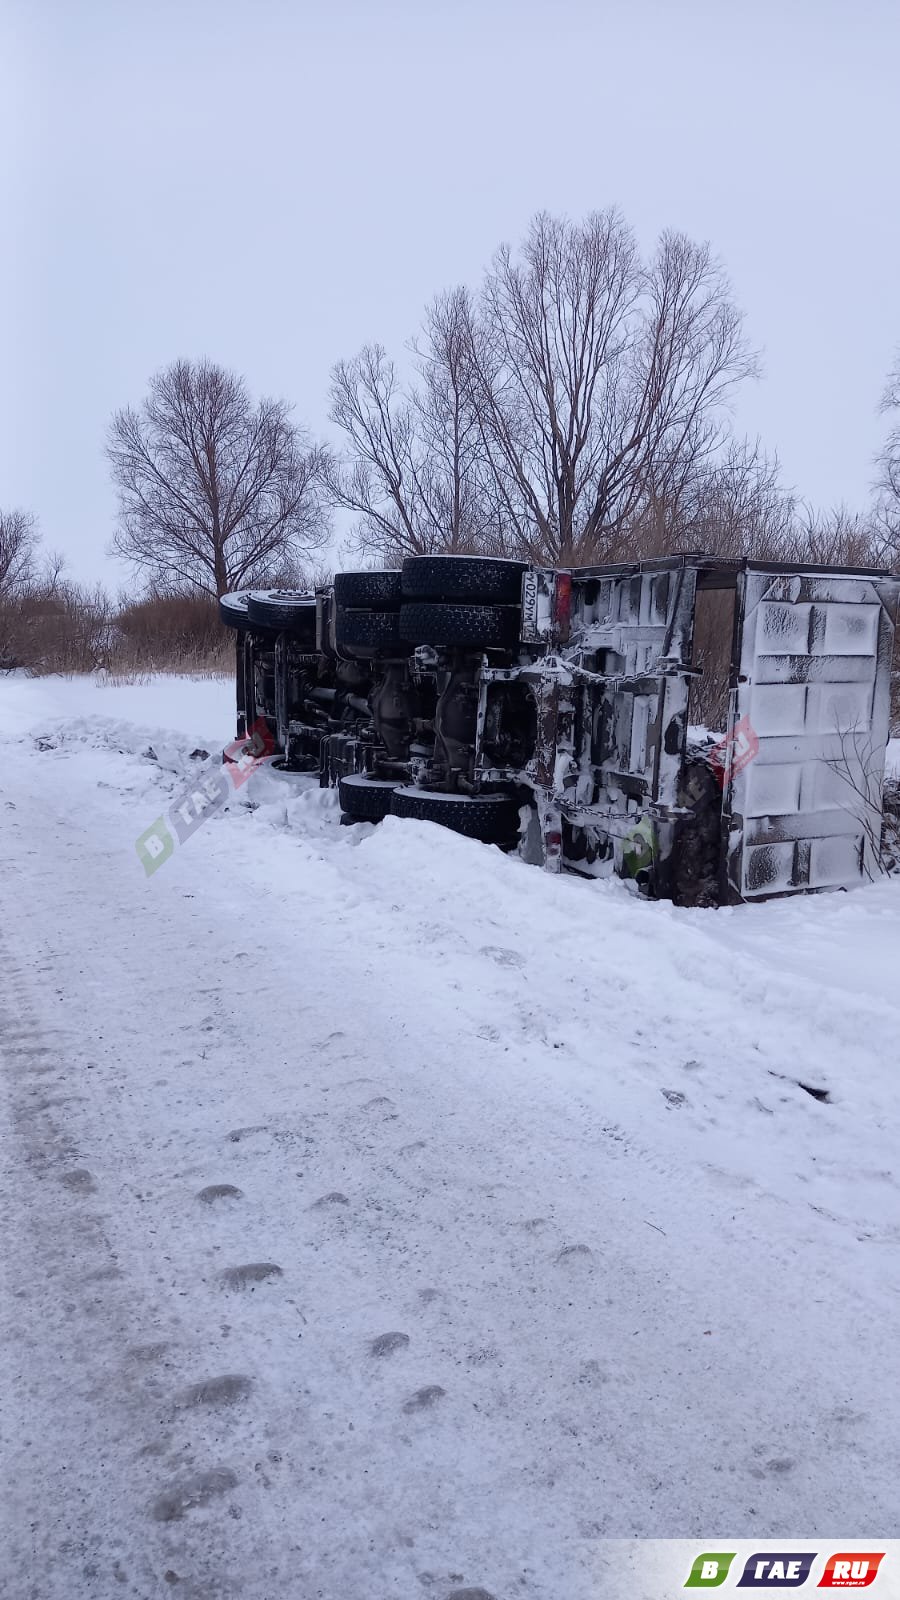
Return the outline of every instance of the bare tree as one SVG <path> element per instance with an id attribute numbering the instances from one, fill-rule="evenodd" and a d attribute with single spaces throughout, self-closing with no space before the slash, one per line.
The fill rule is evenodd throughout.
<path id="1" fill-rule="evenodd" d="M 0 511 L 0 670 L 32 665 L 33 654 L 32 643 L 36 618 L 57 605 L 63 584 L 62 576 L 64 560 L 59 553 L 41 555 L 39 531 L 33 514 L 21 510 Z"/>
<path id="2" fill-rule="evenodd" d="M 888 378 L 881 402 L 881 410 L 892 418 L 887 437 L 876 459 L 877 470 L 876 489 L 876 527 L 883 558 L 891 561 L 894 566 L 900 565 L 900 352 Z"/>
<path id="3" fill-rule="evenodd" d="M 711 460 L 726 436 L 722 409 L 736 383 L 755 369 L 724 276 L 706 247 L 667 232 L 650 264 L 642 264 L 632 232 L 617 212 L 607 210 L 578 225 L 542 214 L 535 219 L 519 255 L 502 246 L 476 298 L 461 289 L 439 298 L 427 313 L 423 341 L 413 346 L 418 365 L 413 383 L 403 385 L 382 346 L 371 346 L 333 371 L 332 418 L 348 436 L 349 460 L 332 463 L 330 482 L 335 501 L 360 513 L 362 541 L 384 553 L 471 550 L 511 553 L 563 564 L 607 557 L 651 501 L 673 505 L 700 463 Z"/>
<path id="4" fill-rule="evenodd" d="M 20 509 L 7 511 L 0 510 L 0 598 L 7 601 L 15 597 L 35 581 L 37 574 L 37 554 L 39 539 L 35 518 L 31 514 Z"/>
<path id="5" fill-rule="evenodd" d="M 253 404 L 242 378 L 208 361 L 177 361 L 153 377 L 140 410 L 128 408 L 115 413 L 110 429 L 107 453 L 119 499 L 119 520 L 114 545 L 117 552 L 161 586 L 189 585 L 212 594 L 266 580 L 272 568 L 287 560 L 301 558 L 323 542 L 326 532 L 318 490 L 319 457 L 290 419 L 290 408 L 283 402 L 264 398 Z"/>
<path id="6" fill-rule="evenodd" d="M 498 252 L 470 321 L 470 395 L 497 489 L 520 551 L 534 558 L 564 564 L 605 558 L 621 533 L 652 497 L 671 501 L 700 461 L 711 459 L 726 435 L 721 409 L 738 381 L 756 369 L 725 279 L 707 247 L 665 232 L 650 264 L 642 264 L 633 235 L 617 211 L 609 210 L 576 224 L 541 214 L 535 219 L 517 259 L 506 245 Z"/>
<path id="7" fill-rule="evenodd" d="M 438 298 L 427 311 L 421 338 L 410 347 L 414 365 L 408 382 L 402 383 L 391 360 L 381 345 L 367 345 L 354 359 L 338 362 L 332 373 L 331 418 L 346 434 L 348 455 L 329 459 L 326 479 L 335 503 L 358 514 L 360 544 L 387 559 L 436 551 L 467 552 L 498 542 L 496 499 L 476 417 L 470 402 L 469 373 L 470 305 L 466 290 L 457 290 Z"/>

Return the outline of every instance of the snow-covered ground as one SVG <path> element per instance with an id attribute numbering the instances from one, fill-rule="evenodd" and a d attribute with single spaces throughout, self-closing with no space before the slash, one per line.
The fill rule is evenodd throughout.
<path id="1" fill-rule="evenodd" d="M 551 878 L 495 851 L 413 821 L 341 829 L 333 794 L 259 771 L 226 814 L 209 820 L 148 878 L 133 845 L 202 763 L 192 750 L 218 751 L 234 728 L 230 684 L 169 679 L 132 687 L 0 678 L 5 747 L 0 775 L 4 1246 L 0 1391 L 8 1525 L 0 1592 L 16 1599 L 373 1600 L 484 1591 L 500 1600 L 638 1600 L 634 1586 L 619 1588 L 604 1540 L 649 1539 L 893 1534 L 900 1460 L 900 1196 L 897 1182 L 900 884 L 713 913 L 640 903 L 623 885 Z"/>

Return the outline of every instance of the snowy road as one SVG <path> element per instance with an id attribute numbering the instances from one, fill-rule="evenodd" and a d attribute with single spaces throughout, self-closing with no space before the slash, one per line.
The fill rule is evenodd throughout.
<path id="1" fill-rule="evenodd" d="M 900 1198 L 895 1170 L 900 1022 L 900 881 L 837 896 L 709 914 L 637 903 L 623 887 L 551 879 L 491 850 L 413 822 L 341 830 L 331 796 L 257 775 L 232 813 L 211 821 L 146 879 L 133 842 L 178 791 L 198 740 L 210 751 L 230 735 L 230 691 L 216 683 L 117 689 L 0 679 L 6 743 L 0 778 L 4 1230 L 2 1448 L 9 1479 L 0 1591 L 11 1599 L 382 1600 L 482 1589 L 499 1600 L 619 1598 L 604 1569 L 604 1538 L 898 1534 Z"/>

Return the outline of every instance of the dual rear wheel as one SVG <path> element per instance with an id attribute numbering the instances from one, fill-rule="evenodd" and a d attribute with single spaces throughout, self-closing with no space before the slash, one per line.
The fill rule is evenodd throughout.
<path id="1" fill-rule="evenodd" d="M 519 815 L 517 803 L 505 794 L 464 795 L 436 792 L 360 774 L 342 778 L 338 784 L 343 822 L 378 821 L 389 815 L 433 822 L 467 837 L 491 844 L 510 845 L 516 843 Z"/>
<path id="2" fill-rule="evenodd" d="M 402 570 L 337 573 L 334 582 L 337 646 L 348 653 L 385 656 L 409 654 L 411 647 L 426 645 L 449 648 L 513 650 L 518 642 L 521 620 L 521 581 L 524 563 L 500 559 L 458 556 L 418 556 L 405 559 Z"/>

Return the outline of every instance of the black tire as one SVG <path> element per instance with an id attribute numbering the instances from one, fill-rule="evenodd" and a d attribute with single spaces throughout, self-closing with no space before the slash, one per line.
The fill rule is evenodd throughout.
<path id="1" fill-rule="evenodd" d="M 462 835 L 492 844 L 513 844 L 518 831 L 519 808 L 515 800 L 504 794 L 489 794 L 476 797 L 444 794 L 406 786 L 394 790 L 390 809 L 395 816 L 434 822 Z"/>
<path id="2" fill-rule="evenodd" d="M 400 633 L 398 612 L 339 608 L 336 613 L 335 624 L 335 637 L 338 648 L 385 654 L 403 655 L 408 653 Z"/>
<path id="3" fill-rule="evenodd" d="M 526 568 L 523 562 L 497 559 L 460 556 L 421 556 L 405 558 L 402 571 L 403 599 L 469 601 L 491 605 L 519 605 L 521 600 L 521 577 Z"/>
<path id="4" fill-rule="evenodd" d="M 249 626 L 248 610 L 248 594 L 244 591 L 223 594 L 219 599 L 219 613 L 221 621 L 228 627 L 245 631 Z"/>
<path id="5" fill-rule="evenodd" d="M 519 639 L 521 614 L 519 608 L 512 606 L 486 606 L 434 603 L 407 603 L 402 606 L 400 613 L 400 633 L 409 643 L 478 648 L 514 649 Z"/>
<path id="6" fill-rule="evenodd" d="M 334 596 L 337 606 L 343 609 L 368 609 L 381 612 L 398 610 L 402 601 L 401 574 L 399 570 L 375 570 L 377 571 L 345 572 L 336 574 L 334 580 Z"/>
<path id="7" fill-rule="evenodd" d="M 338 787 L 340 802 L 343 813 L 359 820 L 379 821 L 391 813 L 391 800 L 397 786 L 396 782 L 374 779 L 362 774 L 340 778 Z"/>
<path id="8" fill-rule="evenodd" d="M 314 596 L 288 591 L 275 591 L 264 592 L 255 591 L 248 594 L 248 613 L 250 624 L 288 633 L 291 637 L 312 650 L 316 648 L 316 601 Z"/>

